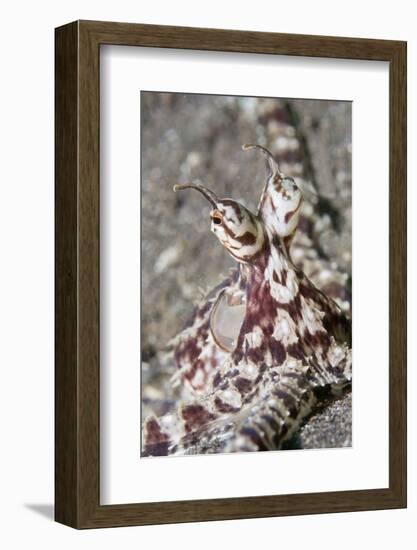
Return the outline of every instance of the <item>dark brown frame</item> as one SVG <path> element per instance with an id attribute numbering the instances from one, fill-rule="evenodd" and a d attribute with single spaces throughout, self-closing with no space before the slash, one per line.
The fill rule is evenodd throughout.
<path id="1" fill-rule="evenodd" d="M 56 29 L 56 166 L 56 399 L 55 404 L 56 421 L 55 521 L 77 528 L 89 528 L 320 513 L 398 508 L 406 507 L 406 42 L 191 28 L 103 22 L 77 21 Z M 336 492 L 117 505 L 100 505 L 99 494 L 99 249 L 99 46 L 106 44 L 331 58 L 389 61 L 390 95 L 390 246 L 389 413 L 389 488 Z"/>

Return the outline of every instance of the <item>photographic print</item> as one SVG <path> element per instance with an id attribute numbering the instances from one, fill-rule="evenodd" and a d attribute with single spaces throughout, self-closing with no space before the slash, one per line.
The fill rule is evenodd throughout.
<path id="1" fill-rule="evenodd" d="M 396 41 L 76 20 L 55 30 L 55 313 L 55 521 L 80 529 L 405 508 L 407 504 L 406 445 L 406 42 Z M 370 253 L 369 228 L 378 236 Z M 352 185 L 361 189 L 352 207 Z M 375 181 L 379 206 L 368 212 L 375 199 Z M 355 415 L 352 445 L 352 397 Z M 355 354 L 352 396 L 352 350 Z M 352 262 L 355 267 L 352 305 Z"/>
<path id="2" fill-rule="evenodd" d="M 140 93 L 141 113 L 141 385 L 141 457 L 347 447 L 352 445 L 351 240 L 351 150 L 351 102 L 344 101 L 231 96 L 144 91 Z"/>

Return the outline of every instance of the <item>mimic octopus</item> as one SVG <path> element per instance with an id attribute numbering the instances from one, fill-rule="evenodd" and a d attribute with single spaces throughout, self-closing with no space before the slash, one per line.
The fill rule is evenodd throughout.
<path id="1" fill-rule="evenodd" d="M 219 197 L 211 190 L 200 184 L 175 185 L 174 190 L 193 189 L 201 193 L 211 206 L 210 217 L 211 230 L 238 265 L 236 269 L 219 285 L 210 292 L 203 303 L 196 307 L 188 324 L 175 339 L 174 356 L 179 378 L 191 391 L 192 397 L 180 405 L 175 413 L 158 417 L 151 415 L 144 420 L 142 456 L 180 455 L 202 453 L 277 450 L 300 428 L 303 421 L 329 399 L 340 397 L 351 385 L 351 322 L 335 302 L 315 286 L 291 258 L 291 244 L 297 230 L 303 194 L 293 179 L 284 175 L 272 153 L 261 145 L 244 145 L 243 150 L 258 149 L 266 157 L 270 171 L 255 214 L 233 199 Z"/>

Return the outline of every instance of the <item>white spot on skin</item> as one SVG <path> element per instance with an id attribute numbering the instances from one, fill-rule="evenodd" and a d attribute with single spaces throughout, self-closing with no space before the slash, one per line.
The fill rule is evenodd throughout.
<path id="1" fill-rule="evenodd" d="M 205 380 L 205 376 L 203 370 L 200 368 L 198 368 L 195 373 L 194 378 L 193 376 L 192 382 L 193 386 L 197 388 L 201 387 L 204 384 Z"/>
<path id="2" fill-rule="evenodd" d="M 282 333 L 285 337 L 286 336 L 289 334 L 289 325 L 287 320 L 286 319 L 282 319 L 280 323 L 279 322 Z"/>
<path id="3" fill-rule="evenodd" d="M 298 284 L 295 274 L 293 270 L 291 270 L 287 272 L 287 276 L 286 285 L 287 287 L 294 297 L 297 295 L 299 287 Z"/>
<path id="4" fill-rule="evenodd" d="M 285 346 L 287 346 L 298 341 L 298 338 L 296 332 L 296 326 L 294 322 L 290 316 L 285 310 L 279 309 L 277 312 L 277 317 L 275 322 L 275 326 L 273 336 L 276 340 L 280 341 Z"/>
<path id="5" fill-rule="evenodd" d="M 291 358 L 288 358 L 285 364 L 288 367 L 292 369 L 298 368 L 296 367 L 301 363 L 295 359 L 290 357 Z"/>
<path id="6" fill-rule="evenodd" d="M 240 374 L 244 377 L 249 379 L 250 380 L 254 380 L 257 376 L 259 373 L 258 367 L 252 363 L 248 362 L 243 363 L 239 364 Z"/>
<path id="7" fill-rule="evenodd" d="M 336 344 L 337 345 L 332 345 L 328 352 L 327 356 L 329 361 L 332 366 L 332 367 L 336 367 L 342 360 L 346 358 L 346 354 L 345 350 Z M 335 344 L 334 340 L 332 344 Z"/>
<path id="8" fill-rule="evenodd" d="M 302 296 L 301 298 L 301 312 L 303 321 L 306 328 L 310 334 L 314 334 L 320 331 L 324 331 L 322 323 L 322 319 L 324 315 L 324 311 L 320 311 L 312 304 L 308 304 Z"/>
<path id="9" fill-rule="evenodd" d="M 223 402 L 229 405 L 234 408 L 241 408 L 242 403 L 241 401 L 241 397 L 240 393 L 236 390 L 230 389 L 228 389 L 224 391 L 218 391 L 216 394 Z"/>
<path id="10" fill-rule="evenodd" d="M 273 289 L 271 293 L 273 297 L 277 300 L 282 303 L 287 303 L 291 302 L 294 297 L 294 294 L 285 286 L 278 284 L 280 283 L 275 283 Z"/>
<path id="11" fill-rule="evenodd" d="M 251 348 L 257 348 L 261 346 L 264 336 L 262 331 L 260 327 L 259 326 L 255 326 L 252 332 L 245 335 L 245 343 Z M 244 347 L 245 349 L 245 344 Z"/>
<path id="12" fill-rule="evenodd" d="M 294 273 L 289 267 L 288 262 L 280 255 L 279 257 L 276 250 L 272 250 L 265 273 L 265 277 L 269 282 L 271 290 L 271 294 L 274 299 L 281 303 L 289 303 L 294 299 L 298 291 L 298 285 Z M 274 280 L 273 275 L 274 271 L 278 274 L 278 278 L 281 279 L 281 274 L 284 269 L 287 273 L 286 286 L 282 285 Z"/>

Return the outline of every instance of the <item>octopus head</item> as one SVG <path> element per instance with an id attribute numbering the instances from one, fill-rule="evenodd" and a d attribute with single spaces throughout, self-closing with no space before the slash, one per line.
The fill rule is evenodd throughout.
<path id="1" fill-rule="evenodd" d="M 175 185 L 174 191 L 190 188 L 197 190 L 209 201 L 212 207 L 210 212 L 211 224 L 211 230 L 230 254 L 234 258 L 239 262 L 244 263 L 251 263 L 259 254 L 263 249 L 265 237 L 262 225 L 256 216 L 248 209 L 238 202 L 231 199 L 219 199 L 214 192 L 202 185 L 196 184 L 186 184 L 184 185 Z"/>
<path id="2" fill-rule="evenodd" d="M 271 152 L 267 149 L 259 145 L 252 145 L 248 144 L 243 146 L 243 150 L 256 149 L 261 151 L 267 159 L 270 170 L 259 204 L 258 213 L 266 227 L 270 228 L 272 232 L 281 238 L 285 238 L 293 235 L 297 227 L 299 218 L 300 211 L 303 199 L 301 191 L 293 179 L 284 175 L 280 170 L 277 162 Z"/>

